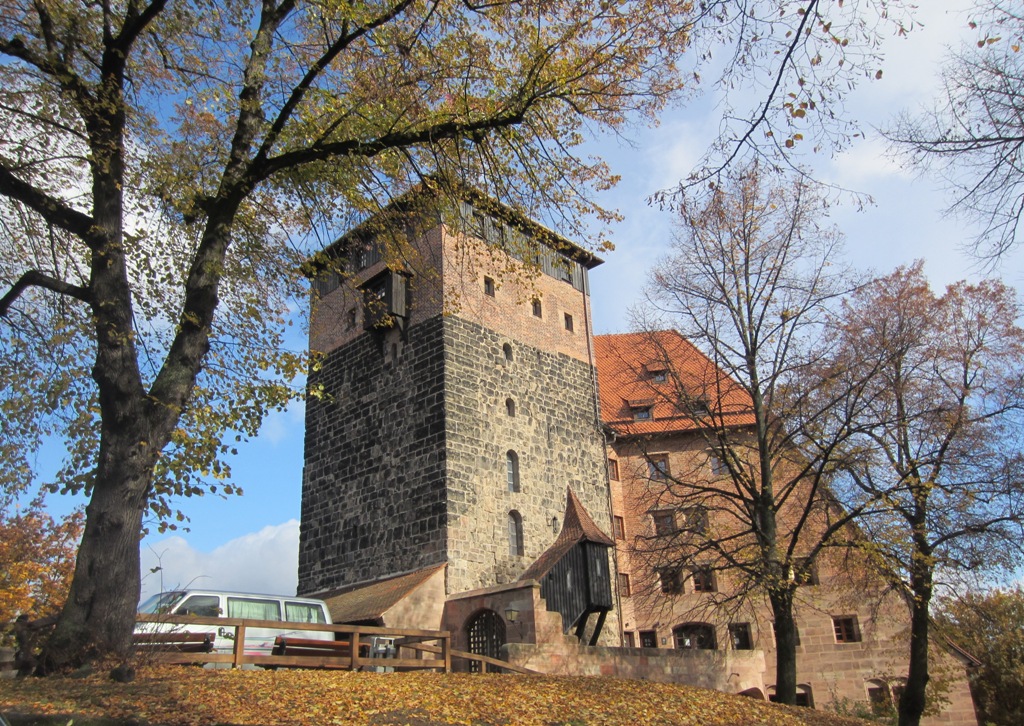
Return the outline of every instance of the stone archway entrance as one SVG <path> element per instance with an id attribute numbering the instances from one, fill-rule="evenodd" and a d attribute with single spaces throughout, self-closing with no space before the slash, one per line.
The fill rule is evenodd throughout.
<path id="1" fill-rule="evenodd" d="M 491 610 L 482 610 L 471 618 L 467 623 L 466 630 L 470 653 L 496 658 L 500 657 L 500 648 L 506 641 L 506 633 L 504 621 L 497 613 Z M 485 664 L 470 661 L 470 672 L 497 672 L 499 668 L 489 665 L 482 669 Z"/>

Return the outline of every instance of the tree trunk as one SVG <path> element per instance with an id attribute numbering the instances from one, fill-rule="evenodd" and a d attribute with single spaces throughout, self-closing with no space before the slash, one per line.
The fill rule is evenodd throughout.
<path id="1" fill-rule="evenodd" d="M 792 705 L 796 704 L 796 627 L 793 615 L 793 591 L 788 589 L 783 591 L 770 592 L 769 597 L 773 610 L 776 646 L 776 677 L 775 690 L 777 702 Z"/>
<path id="2" fill-rule="evenodd" d="M 930 573 L 926 565 L 921 564 L 913 568 L 912 580 L 913 598 L 911 606 L 911 628 L 909 665 L 907 682 L 899 703 L 899 726 L 919 726 L 926 704 L 926 687 L 929 681 L 929 614 L 932 585 Z M 921 559 L 915 556 L 915 562 Z"/>
<path id="3" fill-rule="evenodd" d="M 86 522 L 69 595 L 53 633 L 44 648 L 40 669 L 43 673 L 77 667 L 98 656 L 114 655 L 122 658 L 129 653 L 141 587 L 139 540 L 155 461 L 148 444 L 137 430 L 129 429 L 115 433 L 104 434 L 92 497 L 86 509 Z"/>

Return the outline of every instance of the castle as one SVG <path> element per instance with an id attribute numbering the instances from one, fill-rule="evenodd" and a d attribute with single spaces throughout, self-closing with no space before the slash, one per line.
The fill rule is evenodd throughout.
<path id="1" fill-rule="evenodd" d="M 311 262 L 315 293 L 309 347 L 324 354 L 308 381 L 298 593 L 326 599 L 336 622 L 452 630 L 453 646 L 542 671 L 675 680 L 763 698 L 770 697 L 775 672 L 769 611 L 755 607 L 742 617 L 710 610 L 698 617 L 709 590 L 729 585 L 704 579 L 700 572 L 678 573 L 671 586 L 647 586 L 662 576 L 629 545 L 634 538 L 656 536 L 666 525 L 667 505 L 650 502 L 650 484 L 666 471 L 710 462 L 695 432 L 655 404 L 655 392 L 668 367 L 708 366 L 711 362 L 673 333 L 655 354 L 642 336 L 593 336 L 587 273 L 603 261 L 566 239 L 479 192 L 464 189 L 452 203 L 422 191 L 406 195 L 332 244 Z M 822 562 L 798 612 L 800 701 L 812 706 L 861 702 L 881 713 L 898 692 L 906 615 L 891 600 L 878 609 L 850 599 L 841 569 Z M 932 723 L 976 724 L 963 672 L 968 655 L 944 652 L 948 706 Z"/>

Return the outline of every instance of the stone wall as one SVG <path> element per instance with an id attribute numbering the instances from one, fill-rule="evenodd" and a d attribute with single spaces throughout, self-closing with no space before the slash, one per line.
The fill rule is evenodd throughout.
<path id="1" fill-rule="evenodd" d="M 610 506 L 603 462 L 604 451 L 591 392 L 591 369 L 583 362 L 562 354 L 539 350 L 452 315 L 445 320 L 445 378 L 449 489 L 449 594 L 514 581 L 557 538 L 566 502 L 566 487 L 571 485 L 600 528 L 610 533 Z M 517 557 L 509 552 L 508 513 L 514 510 L 522 516 L 525 554 Z M 520 492 L 509 492 L 507 473 L 507 451 L 515 451 L 519 464 Z M 512 361 L 506 360 L 503 345 L 511 346 Z M 509 415 L 508 400 L 514 404 L 514 415 Z"/>
<path id="2" fill-rule="evenodd" d="M 731 693 L 739 693 L 756 689 L 763 697 L 764 691 L 762 676 L 765 666 L 763 653 L 759 651 L 712 651 L 609 647 L 592 647 L 566 643 L 529 644 L 509 643 L 503 649 L 506 659 L 514 665 L 549 674 L 582 676 L 601 676 L 686 684 Z"/>
<path id="3" fill-rule="evenodd" d="M 310 374 L 309 386 L 322 385 L 327 398 L 307 400 L 298 593 L 316 593 L 440 563 L 446 560 L 445 531 L 447 512 L 445 482 L 446 451 L 445 443 L 443 323 L 438 317 L 408 329 L 406 339 L 388 340 L 393 332 L 364 334 L 330 352 L 319 370 Z"/>

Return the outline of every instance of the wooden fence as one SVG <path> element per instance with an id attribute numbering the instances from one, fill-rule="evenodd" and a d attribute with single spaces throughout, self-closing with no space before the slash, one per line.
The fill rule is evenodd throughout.
<path id="1" fill-rule="evenodd" d="M 157 642 L 147 639 L 145 635 L 136 634 L 136 648 L 142 657 L 165 663 L 224 663 L 236 668 L 248 664 L 272 667 L 343 668 L 352 670 L 367 669 L 375 666 L 390 667 L 396 670 L 419 670 L 428 669 L 450 672 L 452 663 L 450 632 L 363 626 L 283 622 L 234 618 L 139 614 L 137 622 L 177 626 L 172 629 L 160 628 L 161 633 L 168 633 Z M 293 631 L 299 639 L 298 655 L 289 655 L 286 635 L 282 654 L 245 652 L 246 631 L 259 628 Z M 175 639 L 173 633 L 216 633 L 218 644 L 227 640 L 232 642 L 232 652 L 203 652 L 194 639 Z M 371 650 L 375 638 L 393 639 L 396 654 L 376 653 Z M 334 641 L 308 641 L 313 632 L 329 632 L 334 634 Z"/>
<path id="2" fill-rule="evenodd" d="M 172 629 L 162 628 L 152 636 L 136 633 L 136 648 L 141 657 L 163 663 L 193 664 L 224 663 L 236 668 L 248 664 L 270 667 L 339 668 L 351 670 L 392 667 L 395 671 L 433 670 L 451 673 L 453 659 L 479 663 L 483 672 L 488 664 L 507 672 L 526 674 L 537 673 L 494 658 L 451 649 L 451 632 L 364 626 L 316 624 L 215 617 L 139 614 L 136 622 L 177 626 Z M 266 628 L 298 633 L 297 637 L 285 636 L 283 644 L 272 653 L 246 653 L 244 645 L 247 629 Z M 232 641 L 232 652 L 207 651 L 204 647 L 204 634 L 216 635 L 218 642 Z M 394 653 L 373 651 L 374 638 L 393 639 Z M 312 641 L 308 635 L 314 632 L 334 633 L 334 640 Z"/>

